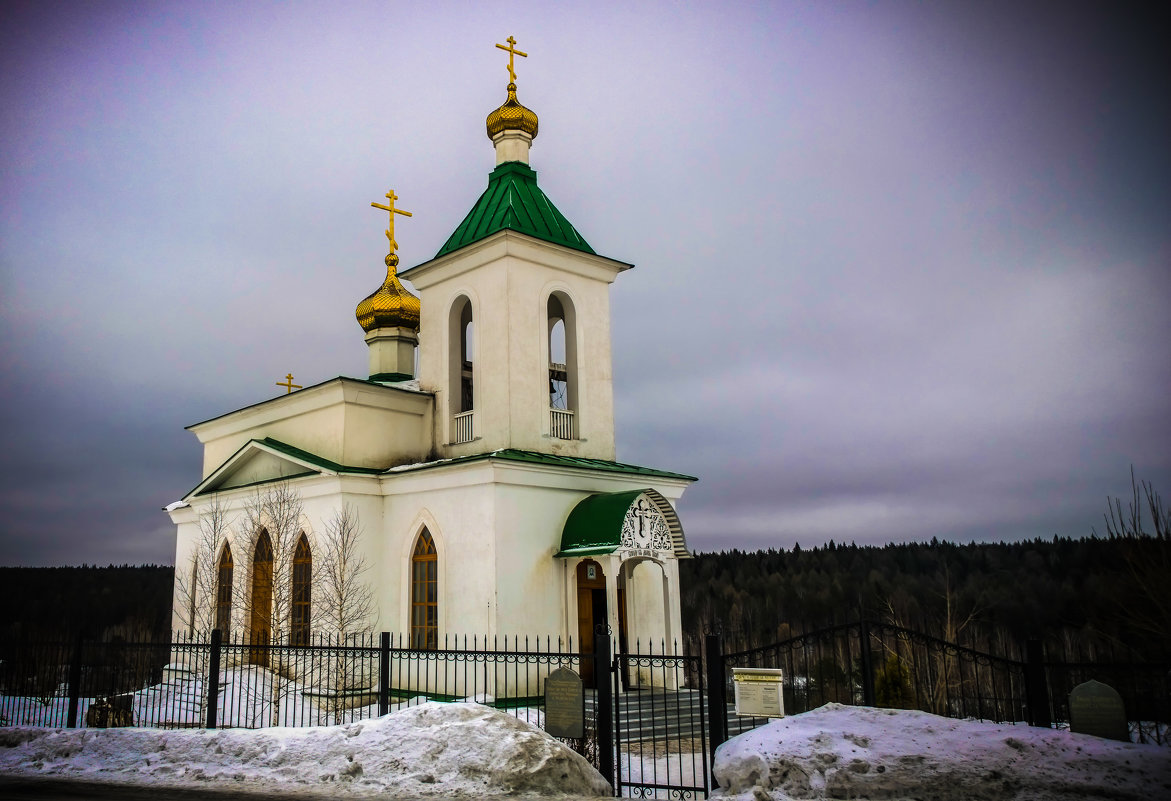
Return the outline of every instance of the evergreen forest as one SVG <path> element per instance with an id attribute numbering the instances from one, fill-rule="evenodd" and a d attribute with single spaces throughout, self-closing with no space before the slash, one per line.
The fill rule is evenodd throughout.
<path id="1" fill-rule="evenodd" d="M 1164 535 L 1072 538 L 960 545 L 937 541 L 868 547 L 830 543 L 824 547 L 700 553 L 681 563 L 683 628 L 692 644 L 705 634 L 719 633 L 731 648 L 755 648 L 817 629 L 862 618 L 910 628 L 949 641 L 1004 654 L 1016 653 L 1031 636 L 1041 639 L 1050 651 L 1091 659 L 1126 653 L 1153 660 L 1171 655 L 1171 539 Z"/>
<path id="2" fill-rule="evenodd" d="M 169 638 L 174 571 L 170 566 L 83 566 L 77 567 L 0 567 L 0 640 L 72 639 L 79 634 L 94 640 L 138 642 Z"/>

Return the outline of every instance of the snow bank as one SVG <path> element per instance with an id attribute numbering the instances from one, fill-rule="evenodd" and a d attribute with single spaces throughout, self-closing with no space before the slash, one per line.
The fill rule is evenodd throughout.
<path id="1" fill-rule="evenodd" d="M 609 794 L 609 785 L 587 761 L 536 727 L 493 708 L 467 703 L 441 704 L 429 703 L 376 719 L 334 727 L 275 728 L 255 730 L 60 729 L 0 728 L 0 774 L 167 786 L 225 786 L 253 791 L 312 791 L 342 796 L 397 798 L 442 795 L 447 796 L 538 795 L 542 798 Z"/>
<path id="2" fill-rule="evenodd" d="M 1171 798 L 1171 750 L 1156 746 L 1131 744 L 1046 729 L 950 719 L 921 712 L 829 704 L 817 710 L 776 721 L 728 741 L 717 751 L 714 772 L 722 788 L 712 797 L 755 801 L 828 798 L 887 799 L 931 798 L 935 801 L 1057 801 L 1061 799 L 1142 799 Z"/>

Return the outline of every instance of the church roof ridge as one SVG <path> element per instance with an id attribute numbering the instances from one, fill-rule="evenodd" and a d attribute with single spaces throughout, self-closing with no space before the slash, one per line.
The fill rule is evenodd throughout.
<path id="1" fill-rule="evenodd" d="M 538 186 L 535 170 L 521 161 L 509 161 L 498 165 L 489 175 L 488 186 L 471 210 L 438 252 L 435 259 L 485 238 L 501 230 L 511 230 L 526 234 L 538 239 L 596 255 L 592 248 Z"/>

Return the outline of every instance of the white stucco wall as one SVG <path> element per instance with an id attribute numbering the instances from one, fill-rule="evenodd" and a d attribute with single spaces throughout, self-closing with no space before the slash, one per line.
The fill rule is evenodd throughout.
<path id="1" fill-rule="evenodd" d="M 420 333 L 420 384 L 436 394 L 435 440 L 446 456 L 460 456 L 508 447 L 593 458 L 614 459 L 609 285 L 628 265 L 504 231 L 452 254 L 405 272 L 421 295 L 422 309 Z M 549 438 L 548 348 L 547 301 L 553 291 L 563 291 L 573 302 L 576 318 L 575 334 L 578 345 L 578 408 L 574 410 L 577 440 L 561 440 Z M 449 313 L 459 296 L 471 298 L 474 310 L 475 441 L 454 446 L 450 412 L 449 355 L 451 351 Z"/>

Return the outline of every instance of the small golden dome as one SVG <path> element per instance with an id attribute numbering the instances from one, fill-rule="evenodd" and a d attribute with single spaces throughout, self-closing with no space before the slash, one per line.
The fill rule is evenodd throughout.
<path id="1" fill-rule="evenodd" d="M 507 130 L 520 130 L 535 139 L 538 131 L 538 118 L 534 112 L 520 104 L 516 96 L 516 84 L 511 82 L 507 86 L 508 95 L 504 104 L 490 113 L 486 120 L 487 134 L 490 139 L 494 139 L 497 135 Z"/>
<path id="2" fill-rule="evenodd" d="M 421 306 L 419 298 L 407 291 L 397 276 L 398 256 L 392 253 L 385 257 L 385 262 L 388 269 L 386 279 L 381 287 L 358 304 L 356 311 L 356 319 L 366 333 L 379 328 L 396 327 L 407 327 L 418 332 Z"/>

